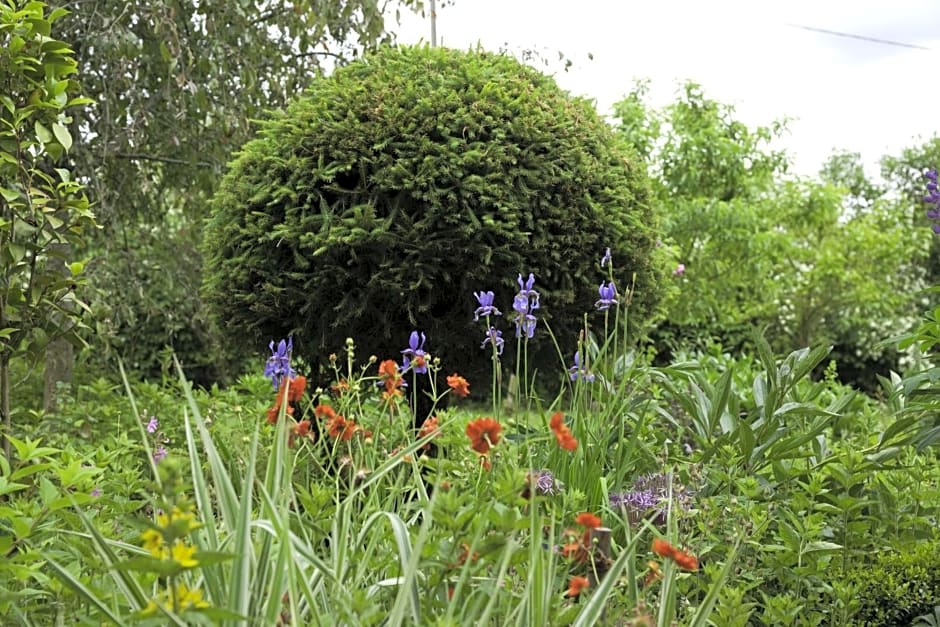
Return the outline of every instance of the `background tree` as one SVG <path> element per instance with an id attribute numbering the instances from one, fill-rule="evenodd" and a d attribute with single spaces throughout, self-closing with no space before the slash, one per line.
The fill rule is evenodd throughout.
<path id="1" fill-rule="evenodd" d="M 71 3 L 73 12 L 61 22 L 63 37 L 74 42 L 84 91 L 98 103 L 73 121 L 72 131 L 88 139 L 73 152 L 77 166 L 87 177 L 88 192 L 95 204 L 103 227 L 94 242 L 96 261 L 88 270 L 98 290 L 90 297 L 96 320 L 95 340 L 104 346 L 84 357 L 100 362 L 116 354 L 145 375 L 159 375 L 163 348 L 169 345 L 181 357 L 190 375 L 202 383 L 220 379 L 227 371 L 198 294 L 202 262 L 198 249 L 205 208 L 231 155 L 252 133 L 253 121 L 282 106 L 317 76 L 393 39 L 386 27 L 384 3 L 377 0 L 271 2 L 267 0 L 231 1 L 161 0 L 96 0 Z M 423 10 L 422 0 L 404 0 L 399 6 L 406 10 Z"/>
<path id="2" fill-rule="evenodd" d="M 889 367 L 897 356 L 885 355 L 878 340 L 902 331 L 916 318 L 911 295 L 923 284 L 922 260 L 929 232 L 912 230 L 907 205 L 899 204 L 866 178 L 857 155 L 837 154 L 824 165 L 821 181 L 787 176 L 787 155 L 773 148 L 773 141 L 786 129 L 783 122 L 751 129 L 736 119 L 732 107 L 707 99 L 696 85 L 686 85 L 677 101 L 658 112 L 645 105 L 645 88 L 642 84 L 616 107 L 622 137 L 648 154 L 654 195 L 663 210 L 665 229 L 676 260 L 685 266 L 674 278 L 681 297 L 672 299 L 655 338 L 678 347 L 695 347 L 714 340 L 731 349 L 742 348 L 754 328 L 765 328 L 773 345 L 780 351 L 822 342 L 833 343 L 845 377 L 870 386 L 875 382 L 870 366 Z"/>
<path id="3" fill-rule="evenodd" d="M 281 116 L 264 125 L 258 138 L 245 145 L 219 189 L 206 233 L 206 297 L 231 336 L 260 343 L 294 333 L 296 353 L 314 362 L 339 349 L 351 335 L 364 355 L 397 356 L 412 329 L 427 331 L 431 352 L 465 374 L 473 363 L 487 372 L 490 366 L 480 351 L 481 323 L 473 321 L 474 292 L 495 290 L 498 307 L 510 318 L 517 274 L 535 273 L 543 307 L 535 315 L 549 317 L 556 337 L 567 355 L 573 354 L 584 313 L 593 310 L 604 273 L 597 265 L 607 246 L 613 251 L 621 297 L 636 278 L 630 319 L 641 320 L 653 310 L 659 297 L 661 269 L 652 261 L 659 220 L 649 208 L 645 175 L 588 101 L 567 96 L 551 79 L 507 56 L 436 49 L 386 49 L 318 81 Z M 550 360 L 537 362 L 542 369 L 557 362 L 557 353 L 543 332 L 535 340 Z"/>
<path id="4" fill-rule="evenodd" d="M 10 368 L 13 358 L 38 359 L 51 340 L 62 338 L 79 343 L 77 324 L 84 306 L 75 296 L 84 263 L 68 256 L 94 223 L 81 183 L 73 179 L 66 157 L 74 142 L 69 131 L 70 115 L 89 100 L 75 96 L 78 88 L 73 78 L 78 67 L 67 43 L 51 37 L 53 26 L 66 12 L 60 8 L 48 13 L 42 2 L 1 2 L 0 7 L 0 339 L 0 409 L 3 415 L 4 453 L 10 459 L 9 433 L 12 426 Z"/>

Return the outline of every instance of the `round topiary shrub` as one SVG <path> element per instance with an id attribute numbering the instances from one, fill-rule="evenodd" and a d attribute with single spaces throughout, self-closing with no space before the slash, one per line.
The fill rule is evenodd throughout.
<path id="1" fill-rule="evenodd" d="M 569 97 L 553 80 L 505 55 L 418 47 L 387 49 L 318 80 L 284 112 L 263 123 L 258 137 L 244 146 L 219 187 L 205 233 L 205 298 L 220 323 L 238 343 L 264 350 L 269 340 L 293 335 L 296 354 L 313 363 L 342 348 L 346 337 L 355 338 L 359 357 L 399 355 L 414 328 L 427 334 L 427 351 L 442 358 L 446 370 L 489 368 L 488 353 L 480 351 L 484 323 L 473 321 L 474 291 L 495 290 L 497 308 L 510 313 L 518 273 L 534 273 L 543 308 L 535 312 L 549 321 L 563 348 L 572 350 L 585 312 L 592 311 L 604 273 L 597 266 L 606 246 L 611 248 L 622 293 L 636 278 L 630 318 L 639 319 L 651 312 L 659 293 L 659 274 L 650 261 L 658 226 L 648 202 L 645 170 L 628 147 L 621 145 L 588 100 Z M 535 334 L 546 354 L 557 355 L 543 332 Z M 500 322 L 509 339 L 513 327 L 504 319 Z"/>

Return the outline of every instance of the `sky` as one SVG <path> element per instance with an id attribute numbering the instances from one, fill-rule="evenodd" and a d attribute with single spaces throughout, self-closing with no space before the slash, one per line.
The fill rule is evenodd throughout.
<path id="1" fill-rule="evenodd" d="M 877 160 L 940 134 L 940 0 L 750 0 L 452 0 L 444 6 L 437 0 L 438 44 L 463 50 L 479 45 L 488 50 L 535 50 L 552 63 L 534 62 L 569 92 L 592 98 L 603 115 L 640 79 L 650 79 L 652 105 L 663 106 L 674 100 L 681 84 L 688 79 L 701 84 L 707 97 L 733 105 L 739 119 L 754 127 L 789 118 L 789 132 L 779 145 L 791 153 L 793 173 L 813 176 L 834 149 L 860 152 L 870 175 L 877 175 Z M 402 43 L 430 42 L 430 19 L 403 15 L 397 38 Z M 808 30 L 818 29 L 919 47 L 907 47 Z M 566 73 L 558 61 L 559 51 L 573 62 Z"/>

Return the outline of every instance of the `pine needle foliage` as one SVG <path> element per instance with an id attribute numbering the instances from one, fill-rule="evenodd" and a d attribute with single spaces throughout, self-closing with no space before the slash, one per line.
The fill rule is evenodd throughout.
<path id="1" fill-rule="evenodd" d="M 510 310 L 518 273 L 535 273 L 543 300 L 551 302 L 552 328 L 563 346 L 574 345 L 584 312 L 592 309 L 601 277 L 597 263 L 605 248 L 611 247 L 624 276 L 619 278 L 622 291 L 636 282 L 632 316 L 652 312 L 660 291 L 657 266 L 651 261 L 657 232 L 643 164 L 613 133 L 588 100 L 571 97 L 546 76 L 505 55 L 418 47 L 387 48 L 317 80 L 282 113 L 263 123 L 257 138 L 246 144 L 219 186 L 205 234 L 205 298 L 229 336 L 264 347 L 269 339 L 294 335 L 295 353 L 314 363 L 342 347 L 346 337 L 355 337 L 361 354 L 384 357 L 401 350 L 412 328 L 426 331 L 432 353 L 463 373 L 471 360 L 488 368 L 480 350 L 480 323 L 473 323 L 474 291 L 494 290 L 504 310 Z"/>

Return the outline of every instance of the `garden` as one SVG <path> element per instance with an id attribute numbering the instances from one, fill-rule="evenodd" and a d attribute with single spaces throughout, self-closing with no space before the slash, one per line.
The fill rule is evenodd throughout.
<path id="1" fill-rule="evenodd" d="M 279 12 L 264 2 L 94 2 L 62 8 L 39 1 L 0 0 L 0 442 L 0 622 L 5 625 L 409 625 L 940 626 L 940 204 L 938 136 L 881 159 L 879 177 L 869 177 L 860 154 L 835 152 L 815 177 L 796 177 L 775 141 L 787 132 L 785 121 L 750 127 L 698 84 L 682 84 L 672 105 L 653 107 L 646 82 L 629 85 L 610 117 L 508 53 L 397 45 L 375 0 L 307 3 Z"/>

